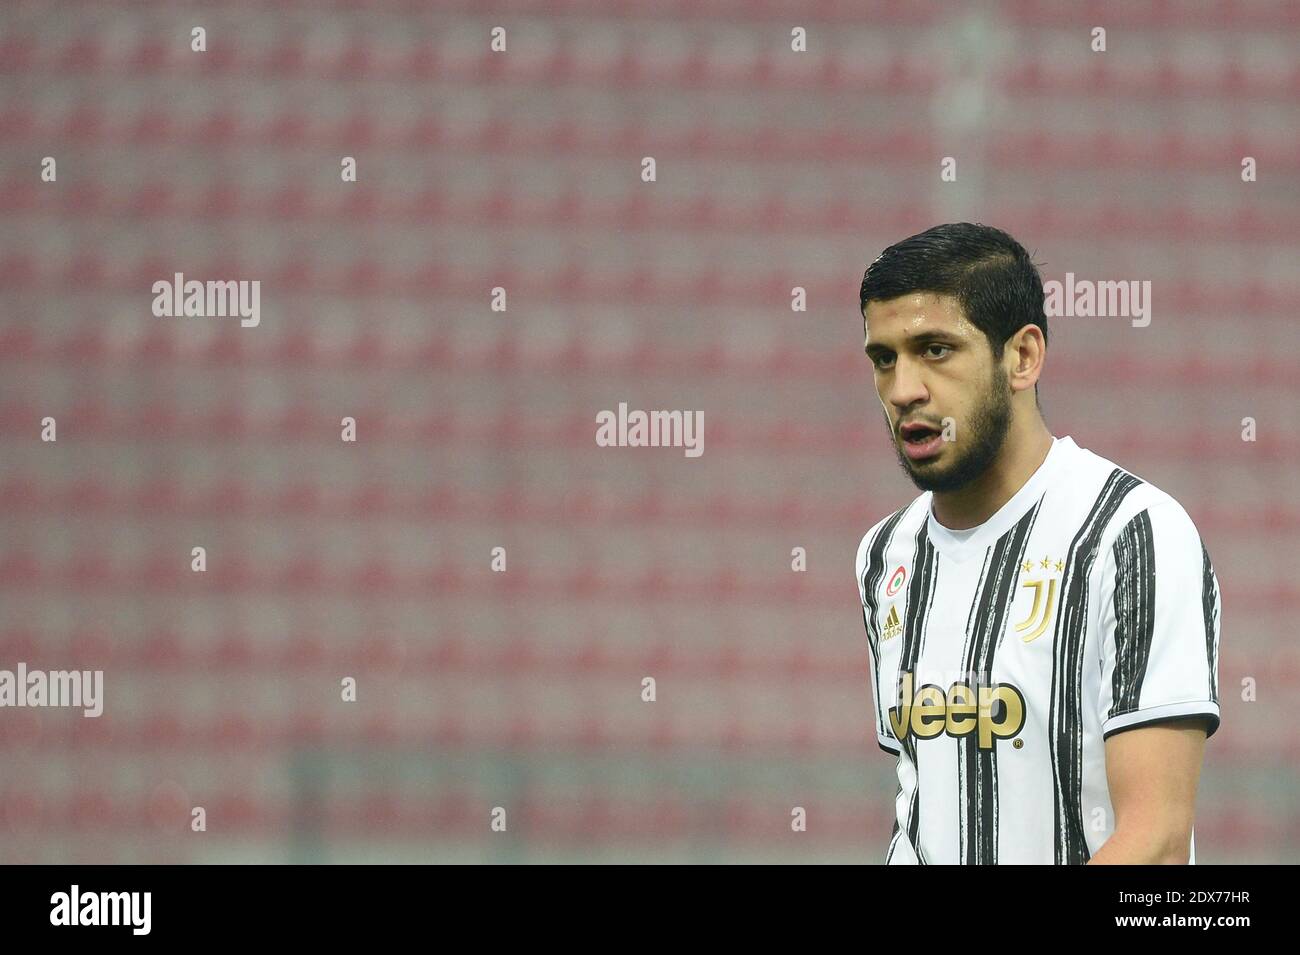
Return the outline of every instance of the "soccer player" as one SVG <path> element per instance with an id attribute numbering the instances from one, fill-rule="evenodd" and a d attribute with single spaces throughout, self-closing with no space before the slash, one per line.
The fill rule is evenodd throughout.
<path id="1" fill-rule="evenodd" d="M 1110 461 L 1048 430 L 1036 398 L 1048 344 L 1042 279 L 1024 248 L 1003 231 L 959 222 L 935 227 L 889 247 L 866 270 L 860 290 L 867 353 L 889 433 L 904 472 L 924 493 L 868 530 L 857 551 L 856 574 L 866 627 L 879 746 L 897 757 L 898 786 L 887 863 L 1194 863 L 1194 804 L 1204 744 L 1220 725 L 1217 678 L 1221 593 L 1210 559 L 1192 519 L 1172 496 Z"/>

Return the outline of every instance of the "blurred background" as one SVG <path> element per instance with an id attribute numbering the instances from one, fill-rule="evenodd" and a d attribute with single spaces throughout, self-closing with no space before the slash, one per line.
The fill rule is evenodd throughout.
<path id="1" fill-rule="evenodd" d="M 865 638 L 852 567 L 861 534 L 918 493 L 897 467 L 872 384 L 856 297 L 864 268 L 885 246 L 943 221 L 976 220 L 1011 231 L 1052 279 L 1150 280 L 1153 319 L 1054 318 L 1041 398 L 1049 426 L 1175 495 L 1197 523 L 1221 580 L 1221 729 L 1207 747 L 1196 825 L 1198 863 L 1283 862 L 1300 846 L 1297 611 L 1300 607 L 1300 272 L 1300 3 L 1278 0 L 966 4 L 879 2 L 228 2 L 7 0 L 0 24 L 0 668 L 103 669 L 106 703 L 98 720 L 74 710 L 0 709 L 0 862 L 882 862 L 892 823 L 894 764 L 874 743 Z M 619 406 L 703 411 L 705 451 L 595 447 L 595 415 Z M 185 277 L 261 281 L 261 320 L 153 317 L 153 282 Z M 192 547 L 207 548 L 207 572 L 190 571 Z M 808 832 L 791 832 L 792 807 L 807 809 Z M 57 443 L 39 440 L 43 417 L 57 419 Z M 939 181 L 943 157 L 957 159 L 957 182 Z M 357 419 L 356 443 L 339 440 L 343 417 Z M 1091 52 L 1092 27 L 1106 27 L 1106 53 Z M 791 572 L 792 548 L 806 548 L 807 572 Z M 493 807 L 506 809 L 507 832 L 489 830 Z M 57 182 L 40 180 L 44 157 L 57 159 Z M 192 807 L 205 808 L 207 831 L 191 832 Z M 641 181 L 644 156 L 656 158 L 657 182 Z M 506 53 L 491 52 L 492 28 L 505 28 Z M 807 289 L 807 311 L 791 310 L 793 287 Z M 1242 442 L 1243 418 L 1257 420 L 1258 441 Z M 794 28 L 806 29 L 807 53 L 791 52 Z"/>

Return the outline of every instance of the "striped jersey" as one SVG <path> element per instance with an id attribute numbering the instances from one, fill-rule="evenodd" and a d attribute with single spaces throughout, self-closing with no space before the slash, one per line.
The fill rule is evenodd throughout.
<path id="1" fill-rule="evenodd" d="M 1177 718 L 1204 717 L 1211 736 L 1219 726 L 1217 671 L 1220 616 L 1219 584 L 1198 531 L 1182 506 L 1169 495 L 1066 437 L 1054 438 L 1047 457 L 1020 490 L 984 523 L 968 531 L 953 531 L 936 522 L 928 491 L 871 528 L 858 546 L 856 569 L 870 658 L 878 744 L 898 759 L 895 820 L 885 862 L 892 864 L 1084 863 L 1099 849 L 1115 829 L 1105 768 L 1104 739 L 1123 729 Z"/>

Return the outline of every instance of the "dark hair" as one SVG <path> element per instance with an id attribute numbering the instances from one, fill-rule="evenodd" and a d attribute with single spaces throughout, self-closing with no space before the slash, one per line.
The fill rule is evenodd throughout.
<path id="1" fill-rule="evenodd" d="M 985 225 L 964 222 L 939 225 L 889 246 L 866 269 L 860 289 L 860 311 L 864 311 L 869 301 L 890 299 L 919 291 L 955 296 L 969 321 L 983 332 L 996 358 L 1009 338 L 1026 324 L 1037 324 L 1047 341 L 1044 289 L 1039 271 L 1024 248 L 1006 232 Z"/>

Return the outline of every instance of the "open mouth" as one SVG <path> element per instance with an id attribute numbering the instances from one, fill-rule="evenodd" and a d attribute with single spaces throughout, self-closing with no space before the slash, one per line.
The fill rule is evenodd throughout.
<path id="1" fill-rule="evenodd" d="M 907 424 L 898 429 L 903 442 L 902 449 L 907 458 L 914 462 L 921 462 L 934 458 L 939 455 L 944 445 L 941 429 L 917 422 Z"/>
<path id="2" fill-rule="evenodd" d="M 924 445 L 940 434 L 940 430 L 923 424 L 909 424 L 900 429 L 900 434 L 904 442 L 915 445 Z"/>

